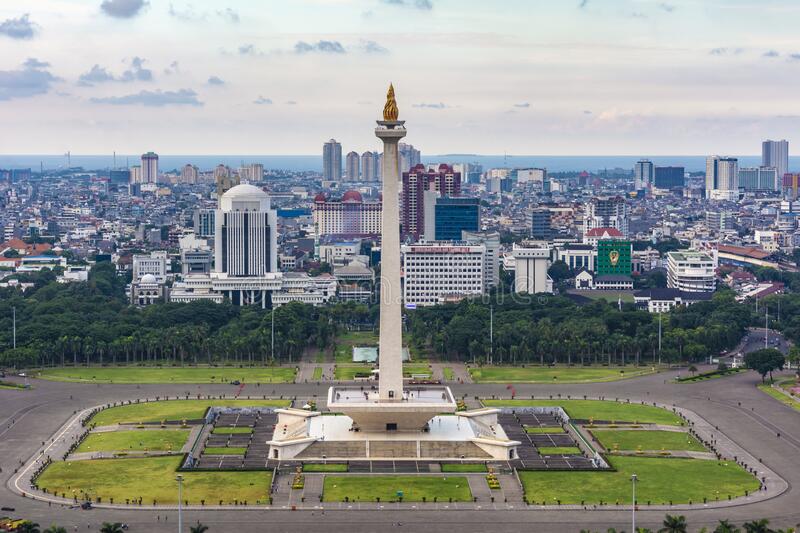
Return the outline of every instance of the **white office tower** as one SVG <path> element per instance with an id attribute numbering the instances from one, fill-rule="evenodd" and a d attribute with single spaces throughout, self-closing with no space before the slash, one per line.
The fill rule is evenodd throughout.
<path id="1" fill-rule="evenodd" d="M 585 236 L 590 230 L 598 228 L 613 228 L 619 230 L 626 239 L 629 233 L 629 221 L 628 223 L 629 207 L 622 196 L 615 196 L 613 197 L 599 197 L 593 198 L 585 204 L 585 215 L 583 227 L 583 232 Z"/>
<path id="2" fill-rule="evenodd" d="M 229 277 L 255 277 L 262 276 L 269 272 L 277 272 L 277 244 L 276 239 L 277 213 L 270 208 L 270 200 L 266 193 L 259 188 L 248 184 L 242 184 L 234 187 L 221 196 L 219 207 L 215 214 L 215 272 L 225 274 Z"/>
<path id="3" fill-rule="evenodd" d="M 458 301 L 465 297 L 481 295 L 486 291 L 484 271 L 486 248 L 482 244 L 466 245 L 440 242 L 402 246 L 404 280 L 403 289 L 403 298 L 406 306 L 427 306 Z"/>
<path id="4" fill-rule="evenodd" d="M 634 181 L 636 190 L 648 189 L 651 188 L 654 183 L 655 177 L 655 168 L 653 163 L 648 160 L 640 160 L 635 164 L 634 171 Z"/>
<path id="5" fill-rule="evenodd" d="M 135 165 L 130 168 L 130 184 L 142 184 L 142 167 L 139 165 Z"/>
<path id="6" fill-rule="evenodd" d="M 190 184 L 197 184 L 199 177 L 199 171 L 198 167 L 190 164 L 186 164 L 181 171 L 181 183 Z"/>
<path id="7" fill-rule="evenodd" d="M 354 151 L 352 151 L 347 154 L 346 159 L 346 180 L 350 182 L 355 182 L 359 181 L 360 177 L 360 157 L 358 153 Z"/>
<path id="8" fill-rule="evenodd" d="M 532 294 L 553 292 L 553 282 L 547 273 L 551 263 L 551 249 L 547 243 L 535 241 L 525 241 L 519 245 L 515 244 L 511 254 L 514 260 L 515 278 L 515 292 Z"/>
<path id="9" fill-rule="evenodd" d="M 789 146 L 788 141 L 784 140 L 778 141 L 767 140 L 762 143 L 762 167 L 774 167 L 777 171 L 778 180 L 782 180 L 784 175 L 789 172 L 788 159 Z"/>
<path id="10" fill-rule="evenodd" d="M 783 182 L 778 176 L 776 168 L 772 167 L 744 167 L 739 169 L 738 174 L 738 183 L 740 188 L 746 191 L 776 191 L 780 189 L 779 184 Z"/>
<path id="11" fill-rule="evenodd" d="M 543 183 L 547 178 L 547 170 L 543 168 L 530 168 L 526 169 L 519 169 L 517 172 L 517 184 L 534 183 Z M 466 178 L 462 176 L 462 181 L 466 181 Z"/>
<path id="12" fill-rule="evenodd" d="M 739 195 L 738 174 L 738 159 L 728 157 L 710 156 L 707 158 L 706 173 L 706 183 L 705 190 L 707 199 L 725 201 L 736 201 Z"/>
<path id="13" fill-rule="evenodd" d="M 158 155 L 152 152 L 148 152 L 141 156 L 142 179 L 141 183 L 157 183 L 159 172 Z"/>
<path id="14" fill-rule="evenodd" d="M 323 145 L 323 180 L 328 181 L 340 181 L 342 177 L 342 149 L 341 144 L 334 139 L 331 139 Z"/>
<path id="15" fill-rule="evenodd" d="M 376 152 L 366 151 L 361 156 L 361 169 L 362 181 L 367 182 L 373 182 L 378 180 L 378 168 L 379 164 L 378 153 Z"/>
<path id="16" fill-rule="evenodd" d="M 668 288 L 672 288 L 687 292 L 714 292 L 716 285 L 716 275 L 717 261 L 716 257 L 704 252 L 689 250 L 668 252 Z"/>

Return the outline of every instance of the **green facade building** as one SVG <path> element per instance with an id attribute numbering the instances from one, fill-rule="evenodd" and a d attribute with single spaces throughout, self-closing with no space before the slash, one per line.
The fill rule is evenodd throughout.
<path id="1" fill-rule="evenodd" d="M 632 272 L 632 244 L 630 241 L 609 239 L 598 240 L 597 249 L 596 276 L 613 275 L 621 275 L 630 276 Z"/>

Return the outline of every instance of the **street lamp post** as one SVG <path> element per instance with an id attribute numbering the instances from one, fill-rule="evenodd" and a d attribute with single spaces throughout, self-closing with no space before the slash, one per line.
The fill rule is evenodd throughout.
<path id="1" fill-rule="evenodd" d="M 176 480 L 178 483 L 178 493 L 179 497 L 178 502 L 178 533 L 182 533 L 182 487 L 183 477 L 180 473 L 176 476 Z"/>
<path id="2" fill-rule="evenodd" d="M 637 476 L 635 473 L 631 475 L 632 487 L 632 533 L 636 533 L 636 520 L 635 516 L 636 506 L 636 486 Z"/>

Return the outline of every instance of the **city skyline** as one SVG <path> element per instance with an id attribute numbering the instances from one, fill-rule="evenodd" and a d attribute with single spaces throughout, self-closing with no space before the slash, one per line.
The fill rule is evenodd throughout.
<path id="1" fill-rule="evenodd" d="M 444 0 L 304 1 L 283 5 L 241 0 L 221 4 L 204 1 L 159 3 L 140 0 L 43 0 L 32 6 L 0 6 L 0 39 L 6 52 L 0 64 L 0 109 L 12 135 L 3 138 L 4 154 L 111 153 L 213 153 L 314 154 L 323 140 L 334 136 L 346 149 L 375 150 L 378 146 L 358 126 L 374 118 L 374 96 L 391 80 L 398 87 L 403 115 L 417 125 L 410 142 L 431 153 L 588 155 L 608 153 L 657 155 L 756 154 L 760 142 L 768 138 L 792 141 L 799 122 L 791 90 L 800 76 L 800 44 L 791 23 L 800 8 L 787 1 L 706 3 L 694 1 L 577 1 L 554 4 L 512 1 L 493 6 Z M 419 83 L 444 77 L 443 83 Z"/>

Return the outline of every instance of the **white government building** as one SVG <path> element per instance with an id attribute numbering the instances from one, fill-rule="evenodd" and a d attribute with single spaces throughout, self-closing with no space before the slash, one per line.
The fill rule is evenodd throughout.
<path id="1" fill-rule="evenodd" d="M 293 301 L 297 301 L 317 305 L 327 302 L 336 292 L 336 279 L 330 275 L 320 279 L 311 277 L 306 274 L 284 274 L 279 271 L 277 263 L 277 213 L 271 208 L 269 196 L 257 186 L 242 184 L 233 187 L 220 197 L 219 207 L 215 212 L 215 266 L 210 275 L 198 274 L 184 276 L 183 280 L 175 283 L 170 293 L 170 300 L 176 302 L 188 302 L 203 299 L 221 303 L 226 296 L 235 305 L 259 305 L 264 309 L 272 303 L 277 306 Z"/>
<path id="2" fill-rule="evenodd" d="M 467 297 L 482 294 L 486 291 L 484 270 L 486 261 L 486 247 L 482 244 L 468 244 L 437 242 L 401 246 L 404 268 L 403 298 L 407 306 L 430 306 Z"/>

